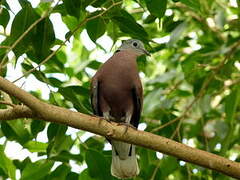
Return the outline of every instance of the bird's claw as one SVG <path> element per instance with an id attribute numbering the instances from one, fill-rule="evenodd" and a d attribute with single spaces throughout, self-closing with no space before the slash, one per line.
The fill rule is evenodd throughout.
<path id="1" fill-rule="evenodd" d="M 113 136 L 114 132 L 114 130 L 112 128 L 111 130 L 107 132 L 107 136 L 109 136 L 109 137 Z"/>
<path id="2" fill-rule="evenodd" d="M 111 123 L 111 121 L 103 117 L 99 117 L 100 120 L 99 121 L 98 125 L 100 125 L 103 120 L 105 120 L 110 123 Z"/>
<path id="3" fill-rule="evenodd" d="M 102 121 L 102 120 L 106 120 L 107 122 L 111 123 L 112 120 L 113 122 L 113 117 L 111 116 L 107 118 L 105 117 L 101 117 L 94 115 L 92 116 L 97 117 L 100 119 L 99 124 L 100 125 Z"/>
<path id="4" fill-rule="evenodd" d="M 125 135 L 128 129 L 128 127 L 130 127 L 134 129 L 134 130 L 138 129 L 131 124 L 126 123 L 122 122 L 121 122 L 117 124 L 120 125 L 124 125 L 125 126 L 124 135 Z"/>

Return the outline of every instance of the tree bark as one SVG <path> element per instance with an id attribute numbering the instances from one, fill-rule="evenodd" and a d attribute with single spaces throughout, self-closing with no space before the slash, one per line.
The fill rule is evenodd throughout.
<path id="1" fill-rule="evenodd" d="M 163 137 L 147 132 L 137 130 L 130 128 L 125 133 L 125 126 L 113 122 L 109 122 L 101 118 L 88 115 L 72 111 L 56 106 L 45 103 L 36 98 L 2 77 L 0 77 L 0 89 L 8 94 L 17 98 L 25 105 L 17 105 L 12 108 L 0 111 L 0 121 L 9 120 L 26 117 L 27 118 L 31 118 L 36 117 L 45 121 L 54 122 L 64 124 L 75 128 L 84 130 L 107 137 L 113 139 L 122 141 L 137 145 L 167 154 L 191 163 L 217 171 L 229 176 L 240 179 L 240 163 L 235 162 L 209 152 L 190 147 L 167 138 Z"/>

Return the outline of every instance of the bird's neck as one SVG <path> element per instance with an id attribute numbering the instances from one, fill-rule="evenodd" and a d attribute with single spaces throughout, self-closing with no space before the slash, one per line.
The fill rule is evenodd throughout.
<path id="1" fill-rule="evenodd" d="M 136 60 L 138 56 L 138 55 L 134 50 L 129 49 L 125 50 L 117 50 L 116 52 L 118 57 L 119 55 L 123 61 L 124 61 L 136 62 Z"/>

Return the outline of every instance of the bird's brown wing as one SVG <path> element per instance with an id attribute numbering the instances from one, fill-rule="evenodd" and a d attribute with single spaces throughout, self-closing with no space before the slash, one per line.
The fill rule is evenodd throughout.
<path id="1" fill-rule="evenodd" d="M 94 114 L 99 116 L 103 113 L 100 112 L 99 101 L 99 83 L 97 79 L 98 78 L 93 78 L 91 82 L 91 87 L 90 91 L 91 95 L 91 103 L 93 111 Z"/>
<path id="2" fill-rule="evenodd" d="M 140 118 L 142 109 L 143 97 L 142 92 L 142 88 L 141 83 L 139 87 L 134 87 L 132 91 L 133 96 L 134 108 L 133 114 L 132 116 L 131 123 L 134 127 L 138 128 L 137 127 L 139 123 Z"/>

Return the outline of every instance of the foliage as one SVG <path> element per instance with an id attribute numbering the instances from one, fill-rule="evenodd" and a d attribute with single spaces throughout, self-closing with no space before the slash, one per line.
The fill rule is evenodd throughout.
<path id="1" fill-rule="evenodd" d="M 102 55 L 110 51 L 105 41 L 111 39 L 114 45 L 119 43 L 119 39 L 134 38 L 142 40 L 147 48 L 153 55 L 149 58 L 140 58 L 138 62 L 144 88 L 144 104 L 141 122 L 147 125 L 145 130 L 182 142 L 197 148 L 212 152 L 239 162 L 240 113 L 240 72 L 240 46 L 239 1 L 234 5 L 226 0 L 136 0 L 114 1 L 92 0 L 65 0 L 57 2 L 41 2 L 35 7 L 26 0 L 18 0 L 22 9 L 14 15 L 7 0 L 0 0 L 0 29 L 1 33 L 0 58 L 0 75 L 9 78 L 13 72 L 12 68 L 20 68 L 25 77 L 20 79 L 27 82 L 29 78 L 35 77 L 34 82 L 43 83 L 49 88 L 49 95 L 46 99 L 46 92 L 36 88 L 29 92 L 46 102 L 91 115 L 88 90 L 90 78 L 105 59 Z M 1 143 L 0 148 L 0 177 L 16 179 L 16 170 L 20 171 L 21 179 L 52 179 L 99 179 L 116 179 L 110 176 L 111 151 L 104 148 L 106 142 L 103 137 L 92 136 L 85 141 L 81 140 L 87 133 L 80 130 L 69 134 L 72 129 L 63 125 L 42 122 L 37 119 L 21 120 L 2 122 L 0 132 Z M 141 173 L 135 180 L 159 179 L 231 179 L 221 174 L 191 164 L 187 164 L 170 156 L 156 156 L 156 152 L 139 147 L 137 148 Z M 9 141 L 14 141 L 32 153 L 36 153 L 39 160 L 34 160 L 29 157 L 22 160 L 9 158 L 5 149 Z M 57 14 L 61 16 L 62 21 L 68 29 L 64 39 L 58 39 L 56 35 L 56 24 L 48 15 Z M 88 168 L 77 173 L 73 169 L 73 162 L 80 166 L 85 164 Z M 95 44 L 95 48 L 87 48 L 88 41 L 86 33 Z M 47 134 L 47 142 L 41 142 L 38 138 L 42 134 Z M 42 17 L 41 21 L 29 29 L 31 25 Z M 2 94 L 1 101 L 5 101 L 7 97 Z M 13 103 L 19 103 L 17 99 L 11 98 Z M 13 52 L 15 56 L 8 56 L 8 52 Z M 1 110 L 8 107 L 0 104 Z M 10 15 L 14 17 L 10 23 Z M 21 41 L 15 44 L 21 36 Z"/>

